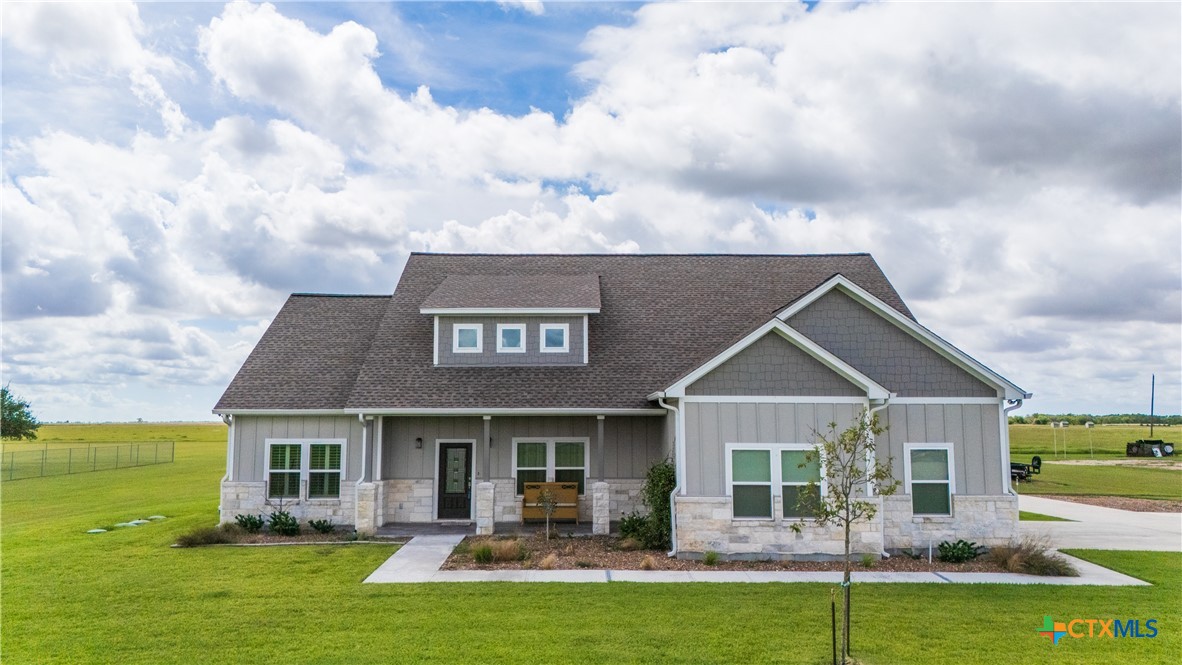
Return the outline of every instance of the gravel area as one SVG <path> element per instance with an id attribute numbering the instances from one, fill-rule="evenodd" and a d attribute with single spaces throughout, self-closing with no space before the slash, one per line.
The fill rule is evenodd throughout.
<path id="1" fill-rule="evenodd" d="M 622 539 L 614 536 L 590 536 L 556 537 L 547 542 L 542 534 L 518 538 L 525 551 L 524 560 L 477 564 L 470 553 L 479 544 L 512 541 L 514 537 L 485 537 L 471 536 L 459 545 L 441 568 L 449 570 L 541 569 L 543 560 L 553 553 L 555 557 L 550 569 L 675 570 L 800 571 L 841 571 L 841 561 L 818 562 L 728 561 L 720 559 L 713 567 L 699 561 L 667 557 L 664 551 L 622 549 Z M 896 556 L 883 560 L 875 560 L 869 568 L 862 566 L 861 557 L 855 557 L 853 569 L 889 572 L 1006 572 L 982 558 L 962 564 L 950 564 L 937 561 L 929 564 L 925 558 L 915 559 L 904 556 Z"/>
<path id="2" fill-rule="evenodd" d="M 1147 499 L 1123 497 L 1101 496 L 1049 495 L 1031 495 L 1047 499 L 1058 500 L 1138 512 L 1158 512 L 1175 513 L 1182 512 L 1182 501 Z"/>

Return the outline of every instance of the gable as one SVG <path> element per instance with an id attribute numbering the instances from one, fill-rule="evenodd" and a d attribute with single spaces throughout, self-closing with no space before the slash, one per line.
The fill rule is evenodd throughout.
<path id="1" fill-rule="evenodd" d="M 914 337 L 837 289 L 832 289 L 789 318 L 789 325 L 832 353 L 901 397 L 998 397 L 998 392 Z"/>
<path id="2" fill-rule="evenodd" d="M 776 395 L 795 396 L 865 396 L 866 392 L 778 334 L 769 332 L 686 388 L 686 395 L 767 396 Z"/>

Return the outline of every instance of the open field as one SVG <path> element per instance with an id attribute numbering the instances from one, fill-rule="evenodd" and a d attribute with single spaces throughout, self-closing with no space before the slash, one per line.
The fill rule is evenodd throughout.
<path id="1" fill-rule="evenodd" d="M 1014 487 L 1020 494 L 1051 495 L 1118 496 L 1151 499 L 1182 500 L 1182 470 L 1168 468 L 1113 466 L 1083 466 L 1063 464 L 1043 463 L 1041 474 L 1034 475 L 1032 481 L 1015 483 Z"/>
<path id="2" fill-rule="evenodd" d="M 1059 429 L 1046 425 L 1010 425 L 1011 460 L 1028 462 L 1031 456 L 1039 455 L 1045 460 L 1056 459 L 1088 459 L 1094 455 L 1095 459 L 1108 458 L 1125 458 L 1126 444 L 1135 440 L 1149 438 L 1149 428 L 1129 425 L 1098 426 L 1090 429 L 1080 426 L 1075 426 Z M 1182 427 L 1169 427 L 1155 426 L 1153 438 L 1182 444 Z"/>
<path id="3" fill-rule="evenodd" d="M 637 584 L 577 585 L 541 584 L 363 585 L 359 582 L 394 550 L 394 546 L 169 549 L 178 534 L 216 521 L 217 485 L 224 470 L 224 429 L 174 426 L 172 433 L 151 435 L 178 440 L 175 464 L 24 481 L 1 485 L 3 566 L 1 659 L 6 663 L 84 663 L 385 662 L 827 662 L 829 585 L 643 585 Z M 1126 662 L 1173 663 L 1182 647 L 1182 555 L 1176 553 L 1072 552 L 1157 584 L 1142 588 L 870 585 L 855 588 L 854 652 L 867 663 L 941 662 L 1005 664 L 1052 659 L 1065 664 Z M 1155 639 L 1065 639 L 1056 647 L 1036 633 L 1047 613 L 1059 619 L 1078 617 L 1157 619 L 1162 632 Z M 154 514 L 169 516 L 165 521 L 94 536 L 83 533 L 87 528 Z M 100 428 L 92 436 L 114 438 Z"/>

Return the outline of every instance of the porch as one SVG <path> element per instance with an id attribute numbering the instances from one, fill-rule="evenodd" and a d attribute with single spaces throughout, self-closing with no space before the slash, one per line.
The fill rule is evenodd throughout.
<path id="1" fill-rule="evenodd" d="M 388 538 L 409 538 L 417 536 L 452 535 L 476 535 L 476 521 L 465 522 L 434 522 L 430 523 L 412 522 L 389 523 L 376 529 L 376 536 Z M 545 528 L 545 522 L 528 522 L 524 524 L 516 522 L 496 522 L 494 526 L 496 535 L 518 535 L 527 536 L 543 533 Z M 564 522 L 558 523 L 552 522 L 551 526 L 560 537 L 583 536 L 593 535 L 593 525 L 587 521 L 578 524 Z M 610 525 L 610 533 L 618 533 L 619 521 L 612 521 Z"/>

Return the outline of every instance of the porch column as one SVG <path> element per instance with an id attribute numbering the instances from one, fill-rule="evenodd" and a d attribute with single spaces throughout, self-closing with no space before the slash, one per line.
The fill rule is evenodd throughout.
<path id="1" fill-rule="evenodd" d="M 482 479 L 487 482 L 491 482 L 491 460 L 490 456 L 491 440 L 491 416 L 483 416 L 483 433 L 482 464 L 483 474 Z"/>
<path id="2" fill-rule="evenodd" d="M 596 476 L 599 482 L 604 481 L 605 475 L 604 430 L 605 416 L 597 415 L 597 429 Z"/>

